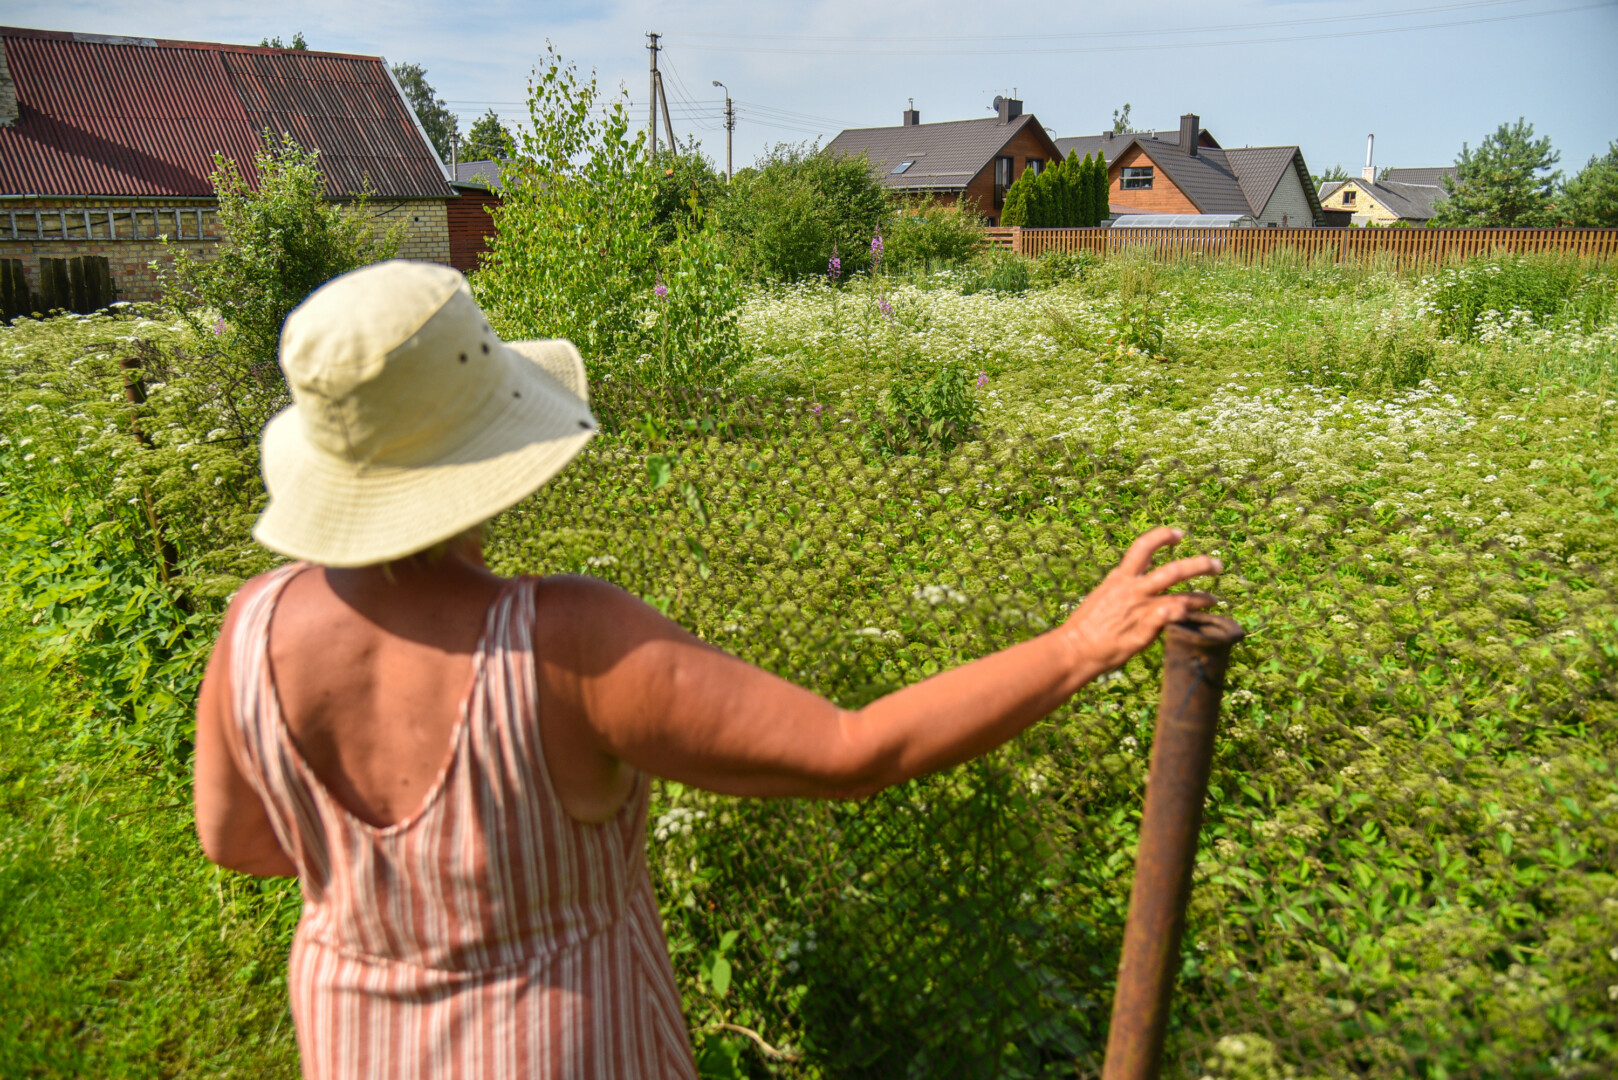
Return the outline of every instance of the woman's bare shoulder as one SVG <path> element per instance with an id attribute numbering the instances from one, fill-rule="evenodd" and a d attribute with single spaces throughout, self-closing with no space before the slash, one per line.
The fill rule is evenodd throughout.
<path id="1" fill-rule="evenodd" d="M 616 653 L 654 639 L 686 638 L 685 632 L 650 604 L 622 588 L 607 581 L 581 575 L 556 575 L 535 579 L 535 626 L 537 642 L 557 644 L 574 653 L 608 651 Z"/>

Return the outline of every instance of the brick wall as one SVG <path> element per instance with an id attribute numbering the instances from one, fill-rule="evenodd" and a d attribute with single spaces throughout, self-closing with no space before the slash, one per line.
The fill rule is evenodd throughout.
<path id="1" fill-rule="evenodd" d="M 1130 148 L 1109 165 L 1109 201 L 1111 205 L 1128 207 L 1142 213 L 1164 213 L 1195 214 L 1199 212 L 1193 203 L 1173 182 L 1162 168 L 1156 166 L 1138 145 Z M 1153 186 L 1149 189 L 1130 189 L 1126 191 L 1122 187 L 1122 170 L 1126 167 L 1154 167 Z"/>
<path id="2" fill-rule="evenodd" d="M 1273 225 L 1285 227 L 1311 227 L 1315 225 L 1314 214 L 1296 167 L 1289 167 L 1283 174 L 1263 211 L 1257 217 L 1257 223 L 1264 226 Z"/>
<path id="3" fill-rule="evenodd" d="M 198 259 L 211 255 L 219 240 L 217 216 L 211 200 L 107 199 L 79 200 L 0 200 L 0 258 L 21 260 L 30 290 L 40 288 L 40 258 L 73 258 L 86 255 L 107 257 L 119 300 L 148 301 L 160 298 L 159 276 L 150 263 L 171 263 L 175 248 L 157 239 L 164 234 Z M 400 257 L 449 264 L 449 230 L 444 200 L 372 201 L 366 212 L 378 237 L 403 220 L 408 230 L 398 252 Z"/>
<path id="4" fill-rule="evenodd" d="M 397 257 L 447 264 L 451 263 L 449 227 L 445 200 L 427 200 L 395 201 L 373 200 L 366 206 L 375 235 L 381 236 L 401 222 L 405 222 L 407 233 L 397 252 Z"/>
<path id="5" fill-rule="evenodd" d="M 86 255 L 106 257 L 119 300 L 144 301 L 159 298 L 159 274 L 150 265 L 171 263 L 176 245 L 198 258 L 207 258 L 218 244 L 217 217 L 210 200 L 110 199 L 80 200 L 0 200 L 0 258 L 21 260 L 30 290 L 40 288 L 40 259 L 68 259 Z M 165 245 L 158 237 L 178 238 L 175 245 Z"/>

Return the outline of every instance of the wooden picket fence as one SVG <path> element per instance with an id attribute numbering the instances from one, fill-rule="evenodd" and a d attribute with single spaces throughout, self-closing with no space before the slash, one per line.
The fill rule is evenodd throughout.
<path id="1" fill-rule="evenodd" d="M 1145 249 L 1158 259 L 1213 258 L 1251 264 L 1285 252 L 1304 259 L 1324 258 L 1335 262 L 1380 259 L 1399 267 L 1452 263 L 1479 255 L 1500 254 L 1557 253 L 1603 260 L 1618 256 L 1618 229 L 1610 228 L 1135 228 L 984 228 L 984 243 L 1032 257 L 1048 252 L 1094 252 L 1105 256 L 1129 249 Z"/>

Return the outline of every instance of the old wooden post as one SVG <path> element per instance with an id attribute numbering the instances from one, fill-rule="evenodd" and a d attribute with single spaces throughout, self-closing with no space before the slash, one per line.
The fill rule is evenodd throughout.
<path id="1" fill-rule="evenodd" d="M 1154 1080 L 1158 1076 L 1184 926 L 1226 666 L 1232 646 L 1243 636 L 1242 627 L 1227 617 L 1199 613 L 1166 629 L 1162 688 L 1150 762 L 1136 863 L 1102 1080 Z"/>

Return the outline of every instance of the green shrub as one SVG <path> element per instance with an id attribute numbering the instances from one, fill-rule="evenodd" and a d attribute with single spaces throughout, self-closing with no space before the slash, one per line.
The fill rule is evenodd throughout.
<path id="1" fill-rule="evenodd" d="M 1586 332 L 1600 325 L 1618 308 L 1618 277 L 1612 269 L 1574 258 L 1547 256 L 1506 256 L 1495 259 L 1474 258 L 1462 266 L 1443 269 L 1427 282 L 1426 309 L 1433 314 L 1442 335 L 1462 341 L 1475 341 L 1484 332 L 1512 332 L 1535 326 L 1549 326 L 1568 318 Z"/>
<path id="2" fill-rule="evenodd" d="M 656 178 L 653 212 L 660 244 L 673 242 L 681 226 L 688 229 L 698 227 L 708 215 L 716 201 L 724 197 L 726 190 L 725 177 L 702 152 L 695 138 L 691 137 L 684 146 L 677 149 L 661 148 L 653 165 Z"/>
<path id="3" fill-rule="evenodd" d="M 974 385 L 975 375 L 958 363 L 946 362 L 929 371 L 912 367 L 901 368 L 893 373 L 882 395 L 879 409 L 866 411 L 864 418 L 872 445 L 888 453 L 936 448 L 947 452 L 971 437 L 982 415 L 982 407 Z"/>
<path id="4" fill-rule="evenodd" d="M 958 290 L 964 295 L 985 291 L 1013 294 L 1025 292 L 1033 281 L 1030 259 L 1003 249 L 983 251 L 959 273 Z"/>
<path id="5" fill-rule="evenodd" d="M 175 242 L 174 261 L 163 277 L 167 300 L 199 329 L 218 318 L 221 352 L 238 359 L 242 377 L 268 384 L 279 383 L 278 346 L 281 329 L 290 311 L 324 282 L 360 266 L 393 257 L 408 225 L 402 222 L 380 237 L 374 236 L 367 219 L 368 194 L 358 191 L 347 206 L 329 200 L 316 152 L 305 152 L 288 136 L 266 132 L 255 158 L 253 179 L 243 174 L 236 163 L 218 154 L 211 181 L 218 199 L 218 223 L 223 240 L 215 254 L 197 260 Z"/>
<path id="6" fill-rule="evenodd" d="M 593 380 L 607 377 L 646 351 L 646 319 L 658 270 L 657 173 L 642 148 L 643 135 L 635 133 L 622 97 L 603 105 L 593 74 L 587 82 L 552 49 L 529 84 L 529 124 L 520 132 L 516 158 L 503 171 L 502 205 L 493 212 L 496 233 L 471 282 L 495 330 L 506 338 L 564 337 L 578 345 Z"/>
<path id="7" fill-rule="evenodd" d="M 750 168 L 737 172 L 725 196 L 715 204 L 711 223 L 725 239 L 742 271 L 760 281 L 794 281 L 823 275 L 834 249 L 840 254 L 845 276 L 871 268 L 869 241 L 889 215 L 888 198 L 871 173 L 865 156 L 834 155 L 807 144 L 779 144 Z"/>
<path id="8" fill-rule="evenodd" d="M 1048 251 L 1040 254 L 1033 262 L 1031 274 L 1031 284 L 1036 287 L 1047 287 L 1071 280 L 1080 280 L 1102 261 L 1100 256 L 1093 252 L 1085 251 L 1074 252 Z"/>
<path id="9" fill-rule="evenodd" d="M 975 206 L 939 206 L 930 198 L 919 200 L 906 200 L 896 203 L 895 210 L 884 226 L 885 263 L 896 271 L 915 269 L 935 270 L 958 265 L 971 259 L 982 247 L 981 216 L 976 213 Z"/>

